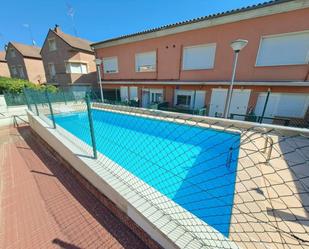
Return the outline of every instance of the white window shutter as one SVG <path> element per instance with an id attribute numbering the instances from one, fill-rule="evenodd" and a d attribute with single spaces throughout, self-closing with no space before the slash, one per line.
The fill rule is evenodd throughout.
<path id="1" fill-rule="evenodd" d="M 259 66 L 274 66 L 287 65 L 308 64 L 309 54 L 309 32 L 301 32 L 299 33 L 292 33 L 288 34 L 265 37 L 262 38 L 257 58 L 256 65 Z"/>
<path id="2" fill-rule="evenodd" d="M 185 47 L 183 50 L 183 70 L 193 70 L 206 69 L 210 69 L 214 67 L 215 54 L 216 48 L 216 44 L 203 44 L 205 45 L 201 45 L 189 47 Z"/>
<path id="3" fill-rule="evenodd" d="M 118 71 L 118 61 L 117 57 L 113 57 L 109 58 L 103 58 L 103 67 L 104 73 L 117 73 Z"/>
<path id="4" fill-rule="evenodd" d="M 146 71 L 144 72 L 151 71 L 155 71 L 156 69 L 156 51 L 151 51 L 153 52 L 142 53 L 136 54 L 136 72 L 141 72 Z"/>

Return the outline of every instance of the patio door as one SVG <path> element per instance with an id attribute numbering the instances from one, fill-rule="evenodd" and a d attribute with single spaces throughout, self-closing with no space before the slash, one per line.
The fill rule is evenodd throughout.
<path id="1" fill-rule="evenodd" d="M 250 97 L 251 90 L 240 90 L 237 89 L 233 90 L 232 98 L 229 113 L 228 117 L 231 114 L 235 114 L 246 115 L 247 113 L 248 105 Z M 245 119 L 245 117 L 237 116 L 235 116 L 234 119 L 243 120 Z"/>
<path id="2" fill-rule="evenodd" d="M 142 107 L 144 108 L 148 108 L 150 103 L 150 93 L 149 89 L 143 89 L 142 92 Z"/>
<path id="3" fill-rule="evenodd" d="M 120 89 L 120 93 L 121 101 L 127 101 L 129 97 L 128 94 L 128 87 L 124 86 L 121 86 Z"/>
<path id="4" fill-rule="evenodd" d="M 284 93 L 270 93 L 269 97 L 265 111 L 264 117 L 268 117 L 273 118 L 277 116 L 281 117 L 294 118 L 303 118 L 308 108 L 309 102 L 309 95 L 304 94 Z M 262 114 L 266 99 L 267 93 L 260 93 L 258 97 L 257 103 L 255 109 L 255 114 L 260 117 Z M 272 119 L 263 119 L 263 123 L 272 123 Z"/>
<path id="5" fill-rule="evenodd" d="M 211 100 L 209 108 L 209 116 L 216 117 L 214 116 L 221 117 L 222 117 L 224 113 L 225 104 L 227 96 L 227 90 L 225 89 L 212 89 Z"/>
<path id="6" fill-rule="evenodd" d="M 229 114 L 234 113 L 232 114 L 236 114 L 245 115 L 247 111 L 251 90 L 247 89 L 243 90 L 239 89 L 234 89 L 233 92 L 232 97 Z M 226 89 L 212 89 L 211 101 L 210 104 L 209 111 L 209 115 L 212 116 L 223 117 L 226 101 L 228 90 Z M 241 117 L 235 117 L 238 119 L 242 120 L 245 118 Z"/>
<path id="7" fill-rule="evenodd" d="M 205 99 L 206 91 L 195 91 L 195 94 L 194 105 L 193 109 L 199 109 L 204 107 L 205 105 Z"/>
<path id="8" fill-rule="evenodd" d="M 129 90 L 130 96 L 130 100 L 134 100 L 138 99 L 138 88 L 136 87 L 130 87 Z"/>

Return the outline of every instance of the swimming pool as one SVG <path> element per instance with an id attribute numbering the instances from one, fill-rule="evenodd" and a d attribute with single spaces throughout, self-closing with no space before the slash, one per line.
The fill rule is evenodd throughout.
<path id="1" fill-rule="evenodd" d="M 236 133 L 225 132 L 155 119 L 99 110 L 93 110 L 93 117 L 97 148 L 100 152 L 190 212 L 228 237 L 233 203 L 240 135 Z M 89 134 L 88 118 L 86 112 L 55 115 L 56 123 L 90 145 L 91 141 Z M 229 153 L 231 146 L 233 150 Z"/>

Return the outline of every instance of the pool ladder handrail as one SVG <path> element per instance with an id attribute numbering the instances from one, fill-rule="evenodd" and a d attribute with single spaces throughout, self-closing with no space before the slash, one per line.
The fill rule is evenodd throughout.
<path id="1" fill-rule="evenodd" d="M 232 145 L 229 149 L 227 160 L 226 165 L 227 168 L 229 169 L 231 165 L 233 153 L 233 148 Z"/>
<path id="2" fill-rule="evenodd" d="M 226 163 L 226 167 L 229 169 L 231 165 L 233 153 L 233 147 L 232 145 L 229 149 L 229 151 L 227 157 Z M 260 132 L 254 132 L 251 134 L 242 141 L 242 143 L 247 142 L 247 140 L 249 140 L 252 136 L 256 134 L 260 134 Z M 241 147 L 241 144 L 240 145 Z"/>
<path id="3" fill-rule="evenodd" d="M 274 142 L 272 137 L 266 134 L 262 134 L 264 135 L 265 138 L 266 136 L 264 146 L 262 153 L 266 153 L 268 145 L 268 143 L 270 143 L 269 150 L 267 154 L 266 161 L 265 163 L 269 163 L 269 161 L 270 161 L 273 148 Z"/>
<path id="4" fill-rule="evenodd" d="M 264 133 L 261 133 L 263 138 L 265 138 L 264 149 L 263 147 L 262 153 L 264 153 L 265 154 L 267 150 L 268 144 L 270 144 L 269 149 L 267 154 L 265 163 L 268 164 L 271 158 L 271 156 L 273 148 L 274 142 L 272 137 Z M 230 168 L 232 160 L 233 148 L 233 146 L 231 146 L 229 150 L 227 160 L 226 167 L 229 168 Z M 256 134 L 258 134 L 261 132 L 255 132 L 251 134 L 246 138 L 242 141 L 242 143 L 247 140 L 251 137 Z"/>
<path id="5" fill-rule="evenodd" d="M 254 132 L 247 137 L 242 141 L 242 144 L 247 142 L 251 137 L 257 134 L 261 134 L 265 139 L 264 147 L 262 151 L 262 153 L 266 153 L 267 147 L 268 147 L 268 143 L 270 143 L 269 150 L 267 154 L 267 155 L 265 163 L 269 163 L 269 161 L 270 161 L 273 148 L 274 143 L 273 138 L 266 134 L 267 133 L 262 133 L 258 131 L 256 132 Z"/>

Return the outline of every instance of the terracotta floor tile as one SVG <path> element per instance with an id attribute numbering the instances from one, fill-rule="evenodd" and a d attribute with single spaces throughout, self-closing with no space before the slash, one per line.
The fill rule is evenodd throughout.
<path id="1" fill-rule="evenodd" d="M 6 141 L 0 145 L 0 248 L 70 248 L 74 249 L 83 248 L 148 248 L 145 244 L 129 229 L 122 223 L 75 179 L 73 175 L 48 151 L 44 147 L 31 132 L 30 128 L 26 126 L 17 129 L 13 128 L 0 128 L 0 135 L 1 141 Z"/>

